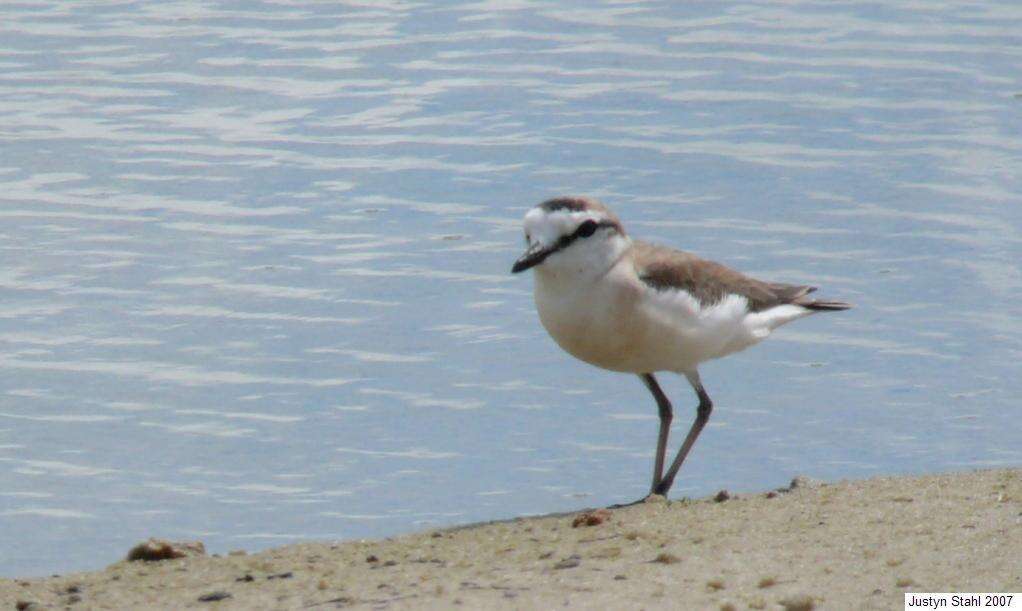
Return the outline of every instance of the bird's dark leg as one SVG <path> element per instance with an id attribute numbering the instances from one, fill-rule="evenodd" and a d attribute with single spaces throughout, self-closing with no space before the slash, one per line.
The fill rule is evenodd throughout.
<path id="1" fill-rule="evenodd" d="M 657 404 L 659 416 L 659 430 L 651 491 L 651 495 L 655 491 L 662 478 L 667 444 L 673 413 L 671 403 L 663 392 L 653 374 L 648 373 L 639 375 L 643 382 L 653 395 Z"/>
<path id="2" fill-rule="evenodd" d="M 694 370 L 685 375 L 695 391 L 699 399 L 696 417 L 685 439 L 668 471 L 660 481 L 654 485 L 653 493 L 666 496 L 682 464 L 708 420 L 712 411 L 712 402 L 702 385 L 698 372 Z"/>

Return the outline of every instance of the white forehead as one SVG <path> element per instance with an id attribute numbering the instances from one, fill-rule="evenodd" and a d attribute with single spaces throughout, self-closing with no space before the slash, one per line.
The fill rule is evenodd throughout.
<path id="1" fill-rule="evenodd" d="M 556 241 L 562 236 L 571 234 L 584 222 L 591 219 L 598 222 L 604 219 L 604 215 L 595 210 L 571 211 L 564 209 L 548 211 L 538 206 L 529 210 L 524 217 L 524 229 L 531 242 L 541 242 L 545 244 L 551 244 Z"/>

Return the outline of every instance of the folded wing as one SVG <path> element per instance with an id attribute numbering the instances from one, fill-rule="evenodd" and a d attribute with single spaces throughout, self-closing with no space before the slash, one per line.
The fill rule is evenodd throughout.
<path id="1" fill-rule="evenodd" d="M 759 312 L 783 305 L 800 306 L 812 311 L 835 311 L 847 309 L 852 305 L 843 302 L 815 300 L 806 297 L 817 288 L 810 286 L 767 282 L 755 279 L 719 263 L 703 259 L 690 253 L 643 242 L 635 242 L 634 249 L 637 271 L 642 281 L 654 288 L 683 290 L 692 296 L 704 307 L 709 307 L 722 301 L 730 295 L 738 295 L 746 298 L 750 312 Z"/>

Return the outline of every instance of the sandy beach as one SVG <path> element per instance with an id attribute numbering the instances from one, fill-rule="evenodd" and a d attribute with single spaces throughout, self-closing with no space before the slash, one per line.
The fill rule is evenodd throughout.
<path id="1" fill-rule="evenodd" d="M 901 609 L 905 591 L 1022 592 L 1022 470 L 1014 469 L 830 483 L 801 482 L 789 490 L 723 495 L 699 500 L 653 501 L 617 509 L 595 510 L 430 531 L 376 541 L 320 542 L 286 546 L 251 555 L 240 551 L 224 556 L 199 556 L 159 561 L 120 561 L 100 571 L 39 579 L 0 579 L 0 609 L 61 609 L 292 609 L 367 608 L 390 609 L 502 608 L 755 609 Z"/>

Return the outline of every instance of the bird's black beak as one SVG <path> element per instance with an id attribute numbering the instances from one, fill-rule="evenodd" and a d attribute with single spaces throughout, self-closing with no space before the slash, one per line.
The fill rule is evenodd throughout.
<path id="1" fill-rule="evenodd" d="M 540 244 L 535 244 L 528 249 L 514 264 L 511 270 L 512 273 L 519 273 L 529 269 L 543 262 L 555 250 L 551 248 L 545 248 Z"/>

